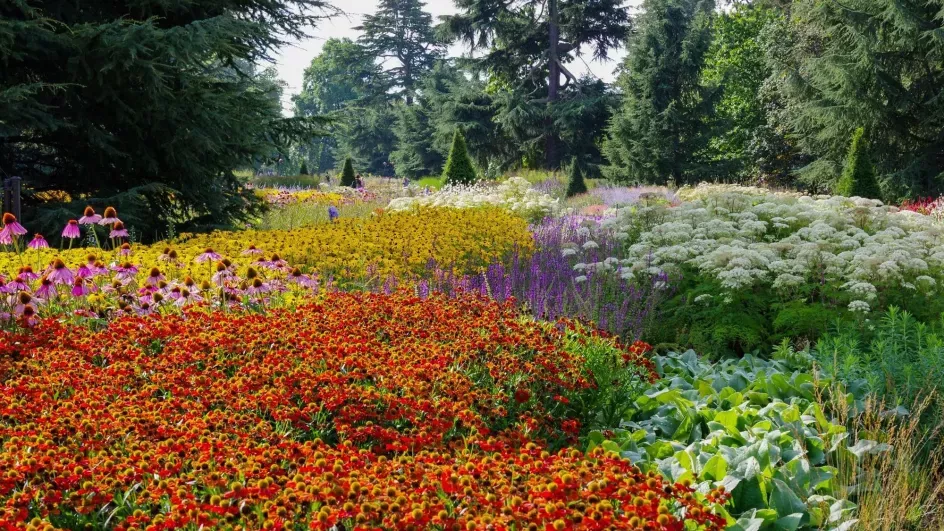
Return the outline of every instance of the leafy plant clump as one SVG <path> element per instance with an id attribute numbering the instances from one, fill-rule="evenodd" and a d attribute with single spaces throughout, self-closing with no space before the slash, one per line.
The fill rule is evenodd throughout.
<path id="1" fill-rule="evenodd" d="M 356 187 L 356 178 L 351 157 L 346 157 L 342 170 L 340 185 L 344 186 L 351 187 Z"/>
<path id="2" fill-rule="evenodd" d="M 848 529 L 853 523 L 855 505 L 842 496 L 848 491 L 837 464 L 842 462 L 842 470 L 859 470 L 867 454 L 880 454 L 889 447 L 869 440 L 854 441 L 846 428 L 828 419 L 819 402 L 813 374 L 807 369 L 809 360 L 796 352 L 791 359 L 765 361 L 748 355 L 741 359 L 712 364 L 698 358 L 693 351 L 652 358 L 660 378 L 645 394 L 637 399 L 618 430 L 590 434 L 590 448 L 600 446 L 620 453 L 645 470 L 657 470 L 674 481 L 695 483 L 700 488 L 724 487 L 732 496 L 728 508 L 740 529 Z M 850 394 L 845 400 L 861 399 Z"/>
<path id="3" fill-rule="evenodd" d="M 855 196 L 876 199 L 882 196 L 881 189 L 877 180 L 874 167 L 869 157 L 869 149 L 868 142 L 864 135 L 864 129 L 860 127 L 854 132 L 844 168 L 837 186 L 836 193 L 850 198 Z"/>
<path id="4" fill-rule="evenodd" d="M 448 184 L 473 184 L 477 179 L 477 174 L 470 158 L 468 154 L 465 140 L 461 132 L 457 129 L 454 135 L 452 145 L 443 172 L 443 179 Z"/>

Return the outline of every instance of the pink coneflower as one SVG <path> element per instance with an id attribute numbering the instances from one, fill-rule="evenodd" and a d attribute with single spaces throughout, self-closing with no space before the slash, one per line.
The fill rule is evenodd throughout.
<path id="1" fill-rule="evenodd" d="M 119 255 L 124 256 L 126 257 L 131 255 L 132 253 L 132 249 L 130 244 L 128 243 L 123 243 L 119 248 Z"/>
<path id="2" fill-rule="evenodd" d="M 269 269 L 279 269 L 287 267 L 287 262 L 280 257 L 277 253 L 274 253 L 269 260 L 261 259 L 255 262 L 262 267 Z"/>
<path id="3" fill-rule="evenodd" d="M 20 268 L 18 272 L 18 276 L 22 277 L 27 281 L 31 281 L 39 278 L 39 275 L 33 271 L 32 267 L 27 265 Z"/>
<path id="4" fill-rule="evenodd" d="M 14 308 L 14 314 L 18 316 L 22 315 L 24 310 L 27 305 L 31 305 L 33 300 L 32 296 L 28 293 L 24 291 L 16 293 Z"/>
<path id="5" fill-rule="evenodd" d="M 3 227 L 0 231 L 0 244 L 12 244 L 15 238 L 19 236 L 27 233 L 26 229 L 18 223 L 16 217 L 10 213 L 3 213 L 2 220 Z"/>
<path id="6" fill-rule="evenodd" d="M 148 286 L 157 286 L 159 282 L 165 280 L 164 276 L 161 272 L 159 268 L 153 267 L 150 271 L 148 276 L 145 282 Z"/>
<path id="7" fill-rule="evenodd" d="M 246 250 L 242 251 L 242 255 L 246 256 L 257 255 L 262 255 L 263 251 L 259 249 L 252 243 Z"/>
<path id="8" fill-rule="evenodd" d="M 123 282 L 131 280 L 138 272 L 138 268 L 134 265 L 129 262 L 125 262 L 121 264 L 112 268 L 112 270 L 116 272 L 116 278 Z"/>
<path id="9" fill-rule="evenodd" d="M 288 277 L 290 281 L 294 282 L 300 286 L 311 289 L 317 289 L 319 285 L 318 281 L 310 276 L 302 273 L 299 268 L 294 268 Z"/>
<path id="10" fill-rule="evenodd" d="M 101 274 L 101 271 L 96 267 L 97 257 L 91 254 L 87 256 L 87 262 L 79 267 L 76 272 L 76 275 L 81 278 L 90 278 Z"/>
<path id="11" fill-rule="evenodd" d="M 174 303 L 177 307 L 183 307 L 189 304 L 200 302 L 204 300 L 201 296 L 193 292 L 186 288 L 181 288 L 178 293 L 178 295 Z"/>
<path id="12" fill-rule="evenodd" d="M 246 293 L 252 296 L 256 296 L 264 294 L 270 291 L 269 285 L 263 281 L 259 278 L 255 278 L 251 282 L 246 289 Z"/>
<path id="13" fill-rule="evenodd" d="M 229 280 L 235 278 L 235 274 L 226 266 L 226 264 L 221 261 L 216 263 L 216 271 L 211 279 L 213 283 L 219 286 L 223 285 Z"/>
<path id="14" fill-rule="evenodd" d="M 49 247 L 48 243 L 41 234 L 34 234 L 33 239 L 29 242 L 28 247 L 32 249 L 40 249 Z"/>
<path id="15" fill-rule="evenodd" d="M 205 251 L 196 257 L 195 260 L 198 263 L 203 263 L 212 260 L 217 261 L 223 258 L 211 248 L 206 248 Z"/>
<path id="16" fill-rule="evenodd" d="M 91 291 L 84 280 L 81 278 L 76 278 L 73 283 L 73 287 L 71 293 L 74 297 L 82 297 L 88 295 Z"/>
<path id="17" fill-rule="evenodd" d="M 112 228 L 109 235 L 109 238 L 125 238 L 129 236 L 128 232 L 125 228 L 124 224 L 120 221 L 113 222 Z"/>
<path id="18" fill-rule="evenodd" d="M 78 220 L 72 219 L 66 225 L 62 232 L 62 237 L 72 239 L 81 238 L 81 233 Z"/>
<path id="19" fill-rule="evenodd" d="M 107 207 L 104 212 L 104 216 L 98 221 L 98 224 L 103 225 L 112 225 L 116 223 L 120 223 L 121 221 L 117 216 L 115 208 L 111 207 Z"/>
<path id="20" fill-rule="evenodd" d="M 52 263 L 45 278 L 47 278 L 56 284 L 71 284 L 74 280 L 74 276 L 71 270 L 66 266 L 62 260 L 57 258 Z"/>
<path id="21" fill-rule="evenodd" d="M 31 305 L 25 305 L 20 315 L 21 323 L 28 327 L 32 327 L 38 324 L 39 320 L 35 308 Z"/>
<path id="22" fill-rule="evenodd" d="M 40 286 L 34 293 L 35 297 L 42 300 L 46 300 L 57 296 L 57 291 L 54 283 L 47 275 L 40 280 Z"/>
<path id="23" fill-rule="evenodd" d="M 96 224 L 102 220 L 102 216 L 96 214 L 94 209 L 90 206 L 87 206 L 84 211 L 83 215 L 78 221 L 78 223 L 83 225 Z"/>
<path id="24" fill-rule="evenodd" d="M 17 291 L 23 291 L 28 292 L 30 290 L 27 279 L 21 275 L 6 284 L 7 291 L 10 293 L 13 293 Z"/>

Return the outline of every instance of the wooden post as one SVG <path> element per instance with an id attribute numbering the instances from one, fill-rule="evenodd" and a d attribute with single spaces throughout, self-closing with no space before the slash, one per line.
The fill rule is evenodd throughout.
<path id="1" fill-rule="evenodd" d="M 15 176 L 4 181 L 3 200 L 3 212 L 8 212 L 14 215 L 18 220 L 21 219 L 21 177 Z"/>

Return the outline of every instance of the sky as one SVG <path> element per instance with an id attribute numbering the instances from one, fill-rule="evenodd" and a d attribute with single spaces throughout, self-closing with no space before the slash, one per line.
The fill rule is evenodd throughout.
<path id="1" fill-rule="evenodd" d="M 291 115 L 291 95 L 299 92 L 302 85 L 304 70 L 314 57 L 319 54 L 324 42 L 330 38 L 341 38 L 345 37 L 356 40 L 360 33 L 352 28 L 360 25 L 363 15 L 374 13 L 378 0 L 339 0 L 331 3 L 346 13 L 323 22 L 308 31 L 310 37 L 282 47 L 274 58 L 280 78 L 287 83 L 283 101 L 283 111 Z M 612 81 L 614 77 L 613 72 L 624 55 L 624 50 L 611 50 L 609 60 L 605 62 L 593 61 L 591 57 L 579 58 L 567 67 L 578 77 L 587 71 L 605 81 Z M 427 0 L 425 9 L 432 14 L 434 23 L 438 22 L 438 17 L 442 15 L 454 14 L 456 10 L 452 0 Z M 468 51 L 462 44 L 455 44 L 449 50 L 449 56 L 458 56 Z"/>

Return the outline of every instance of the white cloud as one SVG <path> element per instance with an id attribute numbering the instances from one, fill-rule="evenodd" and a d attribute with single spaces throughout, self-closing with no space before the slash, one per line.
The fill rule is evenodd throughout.
<path id="1" fill-rule="evenodd" d="M 376 10 L 378 0 L 344 0 L 334 4 L 346 14 L 324 21 L 309 31 L 310 37 L 282 47 L 274 58 L 280 78 L 288 84 L 283 103 L 286 113 L 291 113 L 291 95 L 300 91 L 302 85 L 304 71 L 312 59 L 320 53 L 325 41 L 330 38 L 345 38 L 356 39 L 361 34 L 354 27 L 359 26 L 364 15 L 372 13 Z M 605 62 L 592 61 L 590 57 L 580 58 L 568 67 L 576 76 L 588 72 L 608 82 L 614 79 L 613 71 L 625 54 L 623 49 L 611 51 L 611 59 Z M 432 14 L 435 22 L 441 15 L 455 14 L 457 11 L 451 0 L 429 0 L 426 5 L 426 10 Z M 449 56 L 458 56 L 468 51 L 464 46 L 457 44 L 449 48 Z"/>

